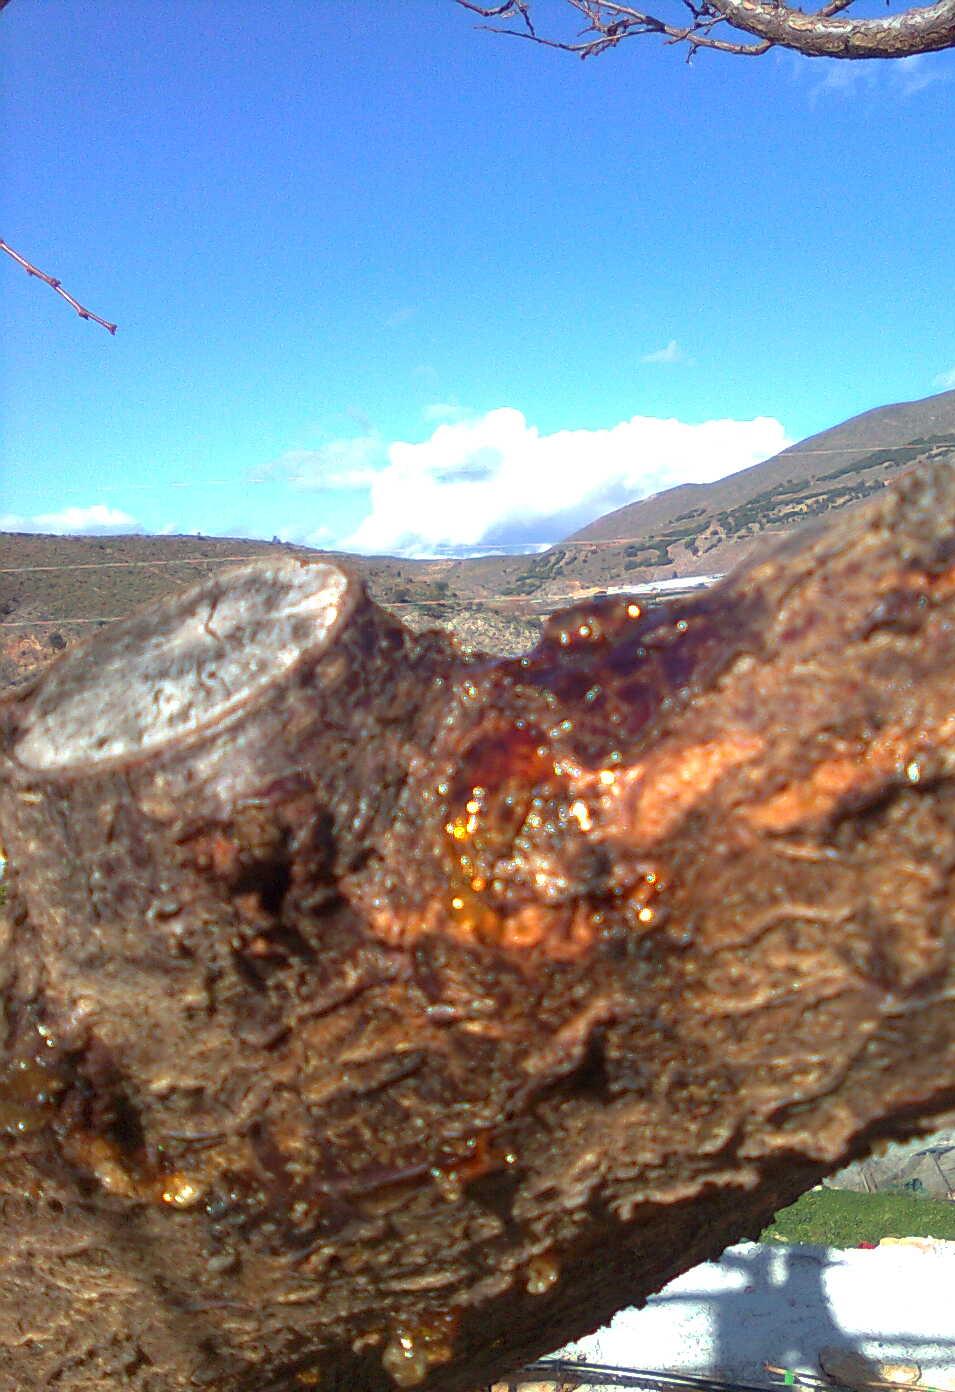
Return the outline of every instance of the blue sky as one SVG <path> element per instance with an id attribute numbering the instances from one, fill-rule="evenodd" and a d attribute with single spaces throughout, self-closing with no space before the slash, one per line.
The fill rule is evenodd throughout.
<path id="1" fill-rule="evenodd" d="M 176 532 L 291 539 L 321 546 L 413 554 L 549 543 L 611 508 L 682 480 L 716 478 L 866 408 L 955 386 L 954 53 L 895 63 L 823 63 L 776 52 L 758 61 L 702 54 L 693 61 L 647 37 L 590 62 L 488 34 L 450 0 L 165 0 L 14 0 L 0 15 L 0 234 L 95 312 L 120 324 L 114 339 L 0 255 L 0 529 Z M 566 27 L 563 0 L 537 0 L 540 27 Z"/>

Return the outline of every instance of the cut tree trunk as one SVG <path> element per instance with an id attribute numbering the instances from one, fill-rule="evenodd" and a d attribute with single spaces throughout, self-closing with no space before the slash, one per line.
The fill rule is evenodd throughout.
<path id="1" fill-rule="evenodd" d="M 230 571 L 103 631 L 0 704 L 0 823 L 11 885 L 0 963 L 7 1057 L 1 1087 L 0 1388 L 251 1391 L 310 1388 L 470 1390 L 587 1331 L 738 1238 L 755 1236 L 775 1211 L 881 1138 L 916 1134 L 955 1108 L 955 476 L 939 465 L 766 553 L 708 593 L 645 613 L 627 598 L 597 601 L 552 617 L 535 652 L 510 661 L 463 657 L 439 634 L 416 637 L 379 610 L 337 565 L 283 560 Z"/>

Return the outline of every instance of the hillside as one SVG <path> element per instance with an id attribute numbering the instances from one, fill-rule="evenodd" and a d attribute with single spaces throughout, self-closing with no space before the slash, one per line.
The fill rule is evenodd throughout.
<path id="1" fill-rule="evenodd" d="M 60 537 L 29 534 L 0 534 L 0 688 L 24 680 L 66 648 L 103 625 L 231 563 L 277 552 L 341 559 L 364 577 L 374 598 L 416 628 L 442 624 L 455 632 L 462 647 L 516 653 L 533 645 L 543 614 L 607 586 L 726 571 L 764 538 L 863 499 L 905 469 L 930 458 L 955 458 L 955 390 L 922 400 L 874 409 L 803 441 L 765 462 L 709 485 L 683 485 L 609 513 L 541 555 L 419 561 L 385 557 L 347 557 L 271 542 L 185 536 Z"/>
<path id="2" fill-rule="evenodd" d="M 876 408 L 809 438 L 748 469 L 707 485 L 682 485 L 617 510 L 593 522 L 567 539 L 578 548 L 589 543 L 624 545 L 622 554 L 611 545 L 615 565 L 623 558 L 625 572 L 639 572 L 641 577 L 724 571 L 742 559 L 759 538 L 859 501 L 906 468 L 932 458 L 950 456 L 955 463 L 955 390 L 921 400 Z"/>
<path id="3" fill-rule="evenodd" d="M 498 592 L 494 586 L 525 565 L 526 557 L 492 559 L 493 582 L 485 584 L 480 564 L 472 576 L 456 562 L 355 557 L 272 542 L 187 536 L 145 536 L 73 537 L 20 533 L 0 533 L 0 689 L 26 680 L 70 646 L 109 623 L 221 569 L 261 555 L 291 554 L 342 561 L 363 576 L 374 598 L 418 630 L 442 621 L 455 631 L 462 646 L 518 653 L 533 645 L 540 625 L 517 614 L 517 607 L 504 597 L 496 608 L 486 602 Z"/>

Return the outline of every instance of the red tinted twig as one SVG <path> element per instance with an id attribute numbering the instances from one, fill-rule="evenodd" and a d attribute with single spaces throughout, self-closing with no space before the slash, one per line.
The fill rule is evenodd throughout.
<path id="1" fill-rule="evenodd" d="M 104 327 L 110 334 L 115 335 L 118 326 L 104 319 L 87 309 L 64 290 L 59 280 L 46 274 L 30 263 L 0 238 L 0 249 L 18 263 L 30 275 L 40 278 L 73 307 L 81 318 L 93 321 Z"/>

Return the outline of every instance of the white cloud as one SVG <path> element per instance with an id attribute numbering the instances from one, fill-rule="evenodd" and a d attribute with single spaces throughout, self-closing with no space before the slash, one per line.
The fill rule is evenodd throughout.
<path id="1" fill-rule="evenodd" d="M 933 380 L 933 385 L 944 390 L 955 389 L 955 365 L 952 368 L 936 375 Z"/>
<path id="2" fill-rule="evenodd" d="M 817 58 L 811 60 L 811 72 L 817 78 L 821 72 L 822 77 L 810 90 L 809 96 L 810 106 L 814 108 L 820 97 L 828 95 L 853 96 L 863 91 L 870 91 L 878 80 L 879 73 L 875 64 L 869 62 L 838 59 Z"/>
<path id="3" fill-rule="evenodd" d="M 456 403 L 448 402 L 434 402 L 423 407 L 421 414 L 424 421 L 431 424 L 464 420 L 472 414 L 469 410 Z"/>
<path id="4" fill-rule="evenodd" d="M 68 507 L 57 512 L 25 517 L 12 514 L 0 515 L 0 530 L 60 534 L 65 535 L 123 533 L 142 530 L 141 526 L 134 517 L 118 509 L 100 503 L 86 508 Z"/>
<path id="5" fill-rule="evenodd" d="M 321 548 L 327 548 L 327 544 L 334 540 L 334 532 L 332 528 L 323 524 L 308 532 L 303 539 L 305 545 Z M 296 529 L 290 527 L 282 530 L 279 534 L 283 541 L 296 539 L 297 534 Z"/>
<path id="6" fill-rule="evenodd" d="M 815 80 L 809 91 L 810 106 L 815 107 L 820 98 L 831 97 L 851 98 L 864 93 L 887 97 L 898 96 L 909 99 L 937 82 L 951 80 L 951 68 L 948 64 L 948 55 L 943 53 L 913 55 L 888 62 L 866 61 L 849 61 L 842 59 L 796 59 L 798 76 L 808 75 Z"/>
<path id="7" fill-rule="evenodd" d="M 646 364 L 665 364 L 686 363 L 690 362 L 685 352 L 675 339 L 671 339 L 663 348 L 642 355 L 640 362 Z"/>
<path id="8" fill-rule="evenodd" d="M 950 71 L 943 70 L 941 66 L 941 54 L 917 54 L 894 61 L 891 65 L 892 78 L 904 97 L 914 96 L 936 82 L 948 80 L 951 75 Z"/>
<path id="9" fill-rule="evenodd" d="M 544 436 L 516 409 L 503 407 L 467 421 L 440 424 L 428 440 L 415 444 L 397 441 L 389 447 L 387 464 L 377 472 L 371 485 L 371 512 L 341 545 L 360 552 L 418 554 L 449 546 L 454 548 L 536 542 L 562 537 L 606 512 L 679 483 L 711 481 L 770 457 L 790 443 L 781 422 L 764 416 L 751 421 L 713 420 L 697 424 L 638 416 L 607 429 L 563 431 Z"/>
<path id="10" fill-rule="evenodd" d="M 854 63 L 843 58 L 807 58 L 795 53 L 781 53 L 778 49 L 774 51 L 776 64 L 784 64 L 792 81 L 806 83 L 810 107 L 816 107 L 820 100 L 858 97 L 864 95 L 882 100 L 912 97 L 939 82 L 950 82 L 952 77 L 951 56 L 948 51 L 937 53 L 916 53 L 907 58 L 894 58 L 886 63 L 871 60 Z"/>
<path id="11" fill-rule="evenodd" d="M 384 463 L 386 456 L 385 446 L 380 436 L 374 432 L 355 437 L 335 439 L 315 449 L 296 449 L 288 451 L 250 475 L 250 482 L 257 483 L 277 478 L 287 481 L 293 488 L 305 491 L 364 488 L 370 485 L 377 473 L 375 465 Z"/>

